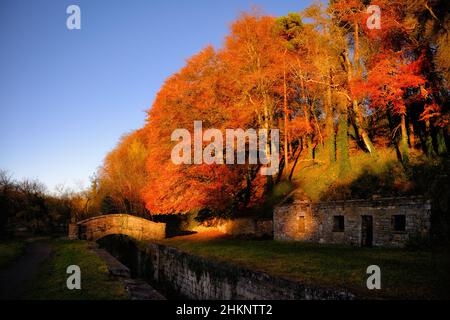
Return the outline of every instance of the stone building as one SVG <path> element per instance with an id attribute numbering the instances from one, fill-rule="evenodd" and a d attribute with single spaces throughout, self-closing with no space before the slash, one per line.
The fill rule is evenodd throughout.
<path id="1" fill-rule="evenodd" d="M 397 198 L 387 198 L 372 200 L 358 200 L 336 201 L 312 203 L 307 201 L 294 200 L 292 196 L 275 208 L 273 219 L 274 240 L 297 240 L 324 243 L 339 243 L 363 246 L 393 246 L 400 247 L 405 245 L 410 238 L 415 236 L 428 237 L 430 228 L 431 202 L 419 197 Z"/>

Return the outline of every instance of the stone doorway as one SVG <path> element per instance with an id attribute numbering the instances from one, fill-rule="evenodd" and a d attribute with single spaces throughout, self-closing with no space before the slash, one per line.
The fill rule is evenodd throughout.
<path id="1" fill-rule="evenodd" d="M 366 247 L 371 247 L 373 244 L 373 217 L 370 215 L 362 215 L 361 218 L 361 246 Z"/>

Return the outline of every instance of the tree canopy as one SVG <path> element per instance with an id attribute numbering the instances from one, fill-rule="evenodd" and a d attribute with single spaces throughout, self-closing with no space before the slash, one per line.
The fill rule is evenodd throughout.
<path id="1" fill-rule="evenodd" d="M 357 153 L 366 153 L 376 158 L 379 149 L 390 148 L 396 149 L 399 162 L 406 167 L 411 153 L 422 153 L 431 158 L 447 154 L 449 139 L 449 3 L 443 0 L 430 1 L 382 0 L 377 2 L 381 13 L 380 28 L 369 28 L 367 22 L 371 14 L 367 9 L 367 0 L 334 0 L 328 6 L 314 5 L 300 12 L 276 18 L 256 12 L 243 14 L 233 23 L 222 47 L 217 49 L 208 46 L 188 60 L 184 67 L 165 81 L 148 113 L 145 126 L 125 137 L 107 157 L 99 173 L 100 187 L 121 210 L 164 214 L 183 213 L 195 210 L 208 209 L 215 212 L 246 211 L 262 206 L 275 185 L 281 181 L 290 181 L 302 161 L 330 165 L 338 161 L 340 178 L 350 171 L 350 158 Z M 171 151 L 177 142 L 170 139 L 174 129 L 185 128 L 193 134 L 193 122 L 202 121 L 204 129 L 215 128 L 223 132 L 229 128 L 280 129 L 280 161 L 278 175 L 265 177 L 258 174 L 261 165 L 247 163 L 243 165 L 217 164 L 174 164 L 171 160 Z"/>

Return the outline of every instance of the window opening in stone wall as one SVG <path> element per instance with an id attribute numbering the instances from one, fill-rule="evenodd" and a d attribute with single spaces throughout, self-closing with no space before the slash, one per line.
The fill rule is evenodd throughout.
<path id="1" fill-rule="evenodd" d="M 406 216 L 404 215 L 393 215 L 391 219 L 391 224 L 393 231 L 398 232 L 404 232 L 406 229 Z"/>
<path id="2" fill-rule="evenodd" d="M 333 232 L 343 232 L 344 230 L 344 216 L 334 216 L 333 219 Z"/>
<path id="3" fill-rule="evenodd" d="M 303 216 L 299 216 L 298 223 L 298 232 L 301 233 L 305 233 L 305 217 Z"/>

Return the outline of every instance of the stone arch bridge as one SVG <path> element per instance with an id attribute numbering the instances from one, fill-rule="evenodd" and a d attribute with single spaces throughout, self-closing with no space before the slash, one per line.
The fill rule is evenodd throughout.
<path id="1" fill-rule="evenodd" d="M 139 217 L 126 214 L 109 214 L 95 217 L 80 221 L 69 225 L 69 239 L 75 240 L 76 239 L 94 241 L 109 235 L 118 234 L 126 235 L 137 240 L 151 240 L 164 239 L 166 235 L 166 227 L 165 223 L 156 223 Z"/>

